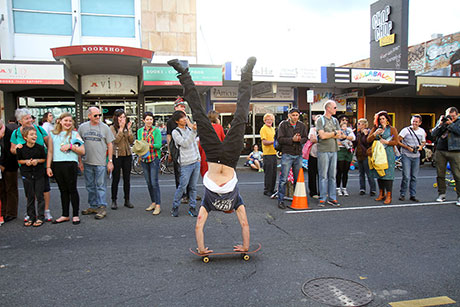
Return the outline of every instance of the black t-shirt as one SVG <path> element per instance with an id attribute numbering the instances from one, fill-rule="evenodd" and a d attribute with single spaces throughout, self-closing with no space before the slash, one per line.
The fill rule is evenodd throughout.
<path id="1" fill-rule="evenodd" d="M 36 143 L 33 147 L 29 147 L 25 143 L 22 148 L 17 148 L 17 160 L 43 159 L 46 159 L 46 155 L 44 147 Z M 22 175 L 28 174 L 37 175 L 43 175 L 45 171 L 44 163 L 39 163 L 35 166 L 31 165 L 30 167 L 25 164 L 21 164 L 20 169 Z"/>
<path id="2" fill-rule="evenodd" d="M 172 131 L 177 127 L 177 123 L 171 118 L 167 121 L 167 135 L 172 135 Z"/>

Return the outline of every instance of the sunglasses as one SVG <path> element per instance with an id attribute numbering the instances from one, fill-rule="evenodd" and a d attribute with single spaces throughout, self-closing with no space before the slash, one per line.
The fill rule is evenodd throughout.
<path id="1" fill-rule="evenodd" d="M 103 115 L 101 114 L 94 114 L 93 117 L 100 117 Z"/>

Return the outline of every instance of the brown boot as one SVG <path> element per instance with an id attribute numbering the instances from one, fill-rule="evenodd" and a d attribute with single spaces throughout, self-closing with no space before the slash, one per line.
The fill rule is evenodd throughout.
<path id="1" fill-rule="evenodd" d="M 386 195 L 386 197 L 384 201 L 384 204 L 390 204 L 392 200 L 392 192 L 387 192 Z"/>
<path id="2" fill-rule="evenodd" d="M 385 190 L 381 189 L 380 188 L 379 195 L 375 200 L 375 201 L 379 201 L 384 200 L 384 191 Z"/>

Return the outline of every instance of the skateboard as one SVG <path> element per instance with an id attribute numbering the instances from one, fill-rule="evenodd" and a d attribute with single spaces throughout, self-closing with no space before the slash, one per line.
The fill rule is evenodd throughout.
<path id="1" fill-rule="evenodd" d="M 246 261 L 250 260 L 250 254 L 256 253 L 257 252 L 261 249 L 261 245 L 260 243 L 256 243 L 251 245 L 248 251 L 244 252 L 237 251 L 233 251 L 233 248 L 222 249 L 218 251 L 214 251 L 211 253 L 204 254 L 200 254 L 195 250 L 189 247 L 189 251 L 193 254 L 197 256 L 202 257 L 202 261 L 207 264 L 210 260 L 210 256 L 227 255 L 241 255 L 242 259 Z"/>

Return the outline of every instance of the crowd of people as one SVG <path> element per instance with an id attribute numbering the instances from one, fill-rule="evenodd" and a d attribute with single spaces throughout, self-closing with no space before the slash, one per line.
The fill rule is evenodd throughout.
<path id="1" fill-rule="evenodd" d="M 111 127 L 101 121 L 100 108 L 90 107 L 87 111 L 88 120 L 76 128 L 71 113 L 62 113 L 53 123 L 54 115 L 48 112 L 42 118 L 43 126 L 36 125 L 29 109 L 17 109 L 15 114 L 18 125 L 0 123 L 0 181 L 1 209 L 0 224 L 18 218 L 18 169 L 23 181 L 27 204 L 24 226 L 40 227 L 46 220 L 56 224 L 70 221 L 76 225 L 80 223 L 79 214 L 94 215 L 95 219 L 104 219 L 107 213 L 106 189 L 108 178 L 111 178 L 111 210 L 118 210 L 118 186 L 122 176 L 123 182 L 124 207 L 134 208 L 130 198 L 130 178 L 133 151 L 139 156 L 151 202 L 144 209 L 158 216 L 161 212 L 161 197 L 159 175 L 162 141 L 161 129 L 155 123 L 154 113 L 145 112 L 142 118 L 143 126 L 135 132 L 123 109 L 115 110 Z M 359 174 L 359 195 L 378 196 L 374 199 L 388 205 L 392 202 L 396 155 L 401 155 L 402 167 L 402 178 L 398 199 L 417 202 L 416 189 L 421 157 L 428 133 L 421 127 L 422 116 L 413 114 L 410 124 L 399 132 L 391 124 L 391 118 L 386 111 L 376 112 L 371 128 L 365 118 L 358 119 L 356 127 L 351 127 L 348 116 L 341 115 L 336 118 L 337 106 L 335 100 L 325 102 L 324 114 L 312 117 L 314 124 L 310 129 L 300 120 L 301 112 L 296 107 L 288 110 L 288 118 L 279 123 L 276 133 L 274 114 L 266 113 L 263 118 L 264 124 L 260 131 L 262 152 L 256 143 L 247 159 L 250 167 L 264 174 L 263 194 L 269 196 L 277 195 L 278 208 L 285 209 L 286 184 L 291 169 L 295 183 L 304 159 L 308 159 L 308 188 L 310 197 L 318 200 L 318 206 L 340 206 L 338 196 L 350 196 L 347 188 L 350 163 L 356 158 Z M 243 203 L 237 189 L 234 172 L 243 139 L 244 126 L 240 118 L 231 123 L 229 132 L 225 135 L 216 110 L 204 113 L 187 70 L 175 62 L 170 64 L 178 73 L 185 90 L 185 100 L 179 97 L 174 104 L 174 112 L 167 124 L 166 138 L 169 150 L 168 154 L 174 165 L 176 187 L 171 208 L 171 216 L 178 217 L 180 204 L 187 204 L 189 216 L 207 215 L 218 202 L 220 211 L 236 210 L 240 221 L 244 222 L 245 217 L 238 209 Z M 460 180 L 460 122 L 457 108 L 449 107 L 431 132 L 436 141 L 434 157 L 436 161 L 438 194 L 437 201 L 446 201 L 446 166 L 449 162 L 456 185 Z M 50 177 L 57 183 L 60 193 L 62 214 L 54 220 L 49 209 L 50 195 Z M 77 184 L 78 172 L 83 173 L 88 195 L 88 207 L 81 211 Z M 206 189 L 202 205 L 206 212 L 200 210 L 197 201 L 201 199 L 197 192 L 197 183 L 201 174 Z M 227 193 L 234 193 L 231 202 L 218 198 Z M 192 110 L 193 121 L 185 112 L 186 100 Z M 281 152 L 279 179 L 277 184 L 278 164 L 277 151 Z M 457 205 L 460 205 L 460 190 L 457 189 Z M 200 240 L 199 250 L 206 251 Z M 248 99 L 246 90 L 241 101 Z M 242 114 L 247 111 L 241 106 Z"/>

